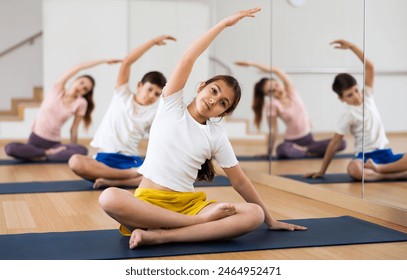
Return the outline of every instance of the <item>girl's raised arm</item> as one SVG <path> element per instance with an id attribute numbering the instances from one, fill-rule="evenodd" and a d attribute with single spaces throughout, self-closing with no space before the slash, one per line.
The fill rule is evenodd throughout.
<path id="1" fill-rule="evenodd" d="M 194 64 L 197 59 L 208 47 L 221 32 L 227 27 L 232 26 L 245 17 L 254 17 L 256 12 L 260 11 L 260 7 L 247 10 L 241 11 L 222 20 L 217 24 L 210 29 L 199 38 L 184 52 L 183 56 L 173 71 L 171 75 L 163 92 L 163 96 L 168 96 L 181 90 L 185 85 L 192 70 Z"/>

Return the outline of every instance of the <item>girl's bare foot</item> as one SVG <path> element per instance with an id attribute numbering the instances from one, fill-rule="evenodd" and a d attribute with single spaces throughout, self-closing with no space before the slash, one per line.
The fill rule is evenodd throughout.
<path id="1" fill-rule="evenodd" d="M 208 222 L 218 220 L 236 214 L 236 210 L 235 206 L 229 203 L 220 203 L 216 205 L 215 206 L 215 207 L 211 209 L 207 212 L 202 214 L 203 222 Z"/>
<path id="2" fill-rule="evenodd" d="M 133 248 L 139 247 L 143 245 L 150 245 L 162 243 L 160 240 L 160 233 L 159 235 L 160 230 L 147 230 L 135 229 L 132 233 L 129 241 L 129 245 L 130 249 L 135 249 Z"/>

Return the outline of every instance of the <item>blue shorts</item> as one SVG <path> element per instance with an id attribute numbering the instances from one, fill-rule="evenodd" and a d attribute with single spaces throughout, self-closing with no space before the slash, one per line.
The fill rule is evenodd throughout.
<path id="1" fill-rule="evenodd" d="M 129 156 L 121 154 L 115 153 L 97 153 L 96 157 L 94 158 L 98 161 L 101 162 L 110 167 L 120 169 L 126 169 L 138 167 L 142 165 L 143 161 L 142 157 L 136 156 Z"/>
<path id="2" fill-rule="evenodd" d="M 381 149 L 370 152 L 364 153 L 364 161 L 366 162 L 369 158 L 373 160 L 375 163 L 380 164 L 385 164 L 394 162 L 398 160 L 403 157 L 403 154 L 393 154 L 393 153 L 391 148 L 387 148 L 385 149 Z M 361 152 L 356 155 L 356 158 L 361 159 L 362 159 L 363 152 Z"/>

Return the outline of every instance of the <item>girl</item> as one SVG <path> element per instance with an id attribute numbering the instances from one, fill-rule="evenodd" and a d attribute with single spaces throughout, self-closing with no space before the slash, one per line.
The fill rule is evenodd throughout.
<path id="1" fill-rule="evenodd" d="M 311 129 L 312 126 L 306 109 L 293 83 L 287 74 L 276 67 L 271 67 L 253 62 L 237 61 L 235 64 L 246 67 L 251 66 L 255 67 L 266 73 L 271 73 L 276 75 L 280 81 L 273 79 L 263 78 L 255 85 L 252 108 L 255 114 L 254 123 L 259 130 L 262 119 L 263 111 L 266 111 L 269 124 L 271 120 L 271 131 L 268 142 L 268 154 L 265 156 L 273 155 L 278 131 L 278 117 L 282 120 L 286 128 L 284 135 L 284 141 L 277 146 L 276 151 L 277 158 L 302 158 L 310 156 L 323 157 L 329 143 L 330 139 L 315 141 Z M 342 140 L 337 151 L 345 150 L 346 142 Z"/>
<path id="2" fill-rule="evenodd" d="M 80 71 L 104 63 L 116 63 L 120 60 L 96 60 L 82 63 L 73 68 L 60 78 L 53 86 L 51 90 L 44 99 L 41 105 L 37 116 L 33 124 L 31 133 L 27 143 L 20 143 L 16 142 L 7 144 L 5 147 L 6 154 L 17 159 L 29 161 L 40 161 L 67 162 L 72 155 L 77 153 L 87 155 L 87 149 L 80 145 L 76 144 L 78 139 L 78 126 L 83 119 L 86 128 L 91 124 L 91 114 L 94 108 L 93 97 L 93 89 L 95 85 L 94 79 L 88 75 L 84 75 L 77 78 L 68 90 L 66 87 L 67 82 Z M 70 138 L 71 144 L 62 145 L 61 140 L 60 131 L 65 122 L 74 115 L 74 120 L 70 132 L 71 136 Z"/>
<path id="3" fill-rule="evenodd" d="M 144 176 L 133 197 L 128 191 L 112 187 L 103 191 L 98 200 L 106 213 L 121 223 L 120 229 L 123 234 L 130 235 L 129 247 L 132 249 L 139 246 L 172 242 L 192 242 L 233 238 L 254 230 L 264 222 L 272 229 L 305 230 L 304 227 L 280 222 L 273 219 L 250 181 L 245 175 L 239 166 L 230 143 L 222 126 L 209 120 L 213 117 L 221 117 L 233 112 L 240 100 L 240 88 L 236 80 L 229 76 L 217 76 L 199 85 L 197 97 L 187 106 L 184 105 L 182 92 L 196 60 L 206 50 L 210 44 L 225 28 L 234 25 L 244 17 L 253 17 L 260 9 L 256 8 L 239 12 L 223 20 L 213 27 L 189 47 L 176 67 L 163 91 L 156 116 L 151 129 L 149 143 L 145 160 L 139 171 Z M 236 190 L 248 203 L 220 203 L 213 201 L 206 201 L 206 193 L 194 191 L 193 184 L 196 179 L 212 179 L 214 174 L 209 162 L 212 157 L 216 159 L 227 175 Z"/>
<path id="4" fill-rule="evenodd" d="M 157 109 L 157 101 L 167 80 L 162 73 L 155 71 L 147 72 L 137 85 L 136 94 L 131 91 L 128 84 L 132 65 L 154 46 L 165 45 L 168 40 L 176 40 L 173 36 L 163 35 L 147 41 L 134 49 L 124 58 L 119 71 L 113 97 L 109 107 L 90 145 L 99 149 L 95 159 L 79 154 L 72 156 L 69 162 L 70 168 L 78 175 L 86 179 L 94 181 L 94 188 L 99 188 L 105 186 L 138 186 L 141 180 L 141 176 L 136 169 L 144 162 L 139 156 L 139 144 L 143 138 L 149 131 Z"/>

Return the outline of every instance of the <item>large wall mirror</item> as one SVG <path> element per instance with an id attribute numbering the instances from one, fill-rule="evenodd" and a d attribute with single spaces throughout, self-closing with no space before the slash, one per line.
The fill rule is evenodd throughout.
<path id="1" fill-rule="evenodd" d="M 97 10 L 89 24 L 104 32 L 89 33 L 81 24 L 73 24 L 66 11 L 77 11 L 78 3 L 66 0 L 54 1 L 44 1 L 44 10 L 48 16 L 43 33 L 55 35 L 44 37 L 44 72 L 45 87 L 49 86 L 55 75 L 75 62 L 87 58 L 121 56 L 142 42 L 164 33 L 177 37 L 178 41 L 153 50 L 140 60 L 132 74 L 131 81 L 138 81 L 144 72 L 159 68 L 167 77 L 187 45 L 209 26 L 236 10 L 259 6 L 263 9 L 254 19 L 246 19 L 235 28 L 225 31 L 198 61 L 186 90 L 192 98 L 197 85 L 201 80 L 218 73 L 225 73 L 237 76 L 242 86 L 243 94 L 241 102 L 231 119 L 248 120 L 250 130 L 254 132 L 252 107 L 254 86 L 261 78 L 272 76 L 254 68 L 238 67 L 234 61 L 250 61 L 279 68 L 289 76 L 302 99 L 312 124 L 312 131 L 316 140 L 332 137 L 344 105 L 331 89 L 334 76 L 341 72 L 348 72 L 356 78 L 359 85 L 363 85 L 363 63 L 349 50 L 336 49 L 329 43 L 337 39 L 345 39 L 365 49 L 366 54 L 376 65 L 375 96 L 377 105 L 394 152 L 406 152 L 405 144 L 407 116 L 403 113 L 407 98 L 405 91 L 407 87 L 407 36 L 403 27 L 407 25 L 405 14 L 407 2 L 402 0 L 306 0 L 297 7 L 287 0 L 251 0 L 234 0 L 232 6 L 230 0 L 157 0 L 101 1 L 96 6 L 93 0 L 81 1 L 79 10 L 84 14 Z M 359 182 L 316 186 L 402 208 L 406 208 L 406 182 L 364 183 Z M 266 174 L 280 175 L 285 174 L 302 174 L 319 170 L 322 160 L 282 161 L 272 159 L 268 161 L 245 162 L 245 168 L 251 168 Z M 117 68 L 101 68 L 97 74 L 105 78 L 98 84 L 98 88 L 107 93 L 96 96 L 98 105 L 95 111 L 95 120 L 100 119 L 108 105 L 110 93 L 115 81 Z M 244 152 L 248 154 L 267 153 L 267 141 L 262 141 L 269 132 L 269 126 L 263 118 L 260 135 L 255 133 L 248 135 L 263 145 Z M 345 173 L 350 158 L 338 158 L 329 166 L 328 173 Z M 352 154 L 354 150 L 353 138 L 349 137 L 343 154 Z M 276 144 L 282 140 L 285 126 L 281 119 L 278 123 L 279 137 Z M 106 11 L 119 15 L 112 19 Z M 93 135 L 94 129 L 89 130 L 89 138 Z M 60 33 L 60 26 L 64 26 L 64 34 Z M 230 135 L 239 139 L 240 135 Z M 71 36 L 79 39 L 70 40 Z"/>
<path id="2" fill-rule="evenodd" d="M 366 57 L 372 61 L 375 67 L 373 93 L 374 98 L 389 142 L 388 147 L 392 147 L 393 153 L 405 153 L 407 149 L 406 141 L 407 117 L 405 113 L 405 104 L 407 104 L 407 97 L 406 93 L 407 83 L 407 35 L 405 28 L 407 21 L 405 14 L 407 10 L 407 2 L 402 0 L 390 0 L 386 1 L 374 0 L 366 1 Z M 368 181 L 369 175 L 365 172 L 364 193 L 364 198 L 382 204 L 403 209 L 407 209 L 407 182 L 400 179 L 373 183 Z M 395 178 L 396 173 L 387 173 L 386 176 L 390 179 Z M 406 173 L 399 176 L 406 177 Z"/>
<path id="3" fill-rule="evenodd" d="M 312 126 L 311 131 L 316 140 L 330 139 L 333 135 L 344 105 L 332 90 L 332 85 L 335 75 L 342 72 L 347 72 L 355 76 L 359 83 L 363 85 L 363 62 L 358 59 L 348 50 L 337 49 L 329 43 L 339 39 L 346 39 L 363 48 L 364 44 L 364 1 L 342 0 L 308 0 L 297 7 L 287 0 L 275 0 L 270 2 L 270 12 L 269 25 L 262 30 L 265 36 L 270 36 L 269 49 L 260 50 L 257 46 L 262 39 L 250 37 L 252 46 L 244 40 L 239 40 L 255 50 L 236 54 L 235 48 L 231 51 L 240 60 L 255 62 L 274 68 L 278 68 L 287 75 L 295 89 L 297 96 L 302 100 Z M 320 170 L 322 159 L 280 160 L 277 156 L 277 147 L 283 140 L 287 127 L 282 118 L 277 118 L 277 137 L 274 147 L 273 156 L 268 164 L 257 161 L 250 163 L 245 163 L 245 167 L 274 175 L 295 174 L 303 174 Z M 253 113 L 251 109 L 254 85 L 262 79 L 270 76 L 258 69 L 250 69 L 233 68 L 238 77 L 243 79 L 244 85 L 248 98 L 245 102 L 245 117 L 253 121 Z M 345 156 L 336 159 L 332 162 L 327 172 L 332 173 L 346 173 L 346 167 L 354 152 L 354 141 L 352 137 L 344 137 L 348 145 L 339 153 Z M 359 197 L 363 194 L 361 181 L 351 183 L 314 185 Z M 267 134 L 276 127 L 270 127 L 267 121 L 267 111 L 263 111 L 262 132 Z M 266 153 L 269 141 L 265 141 L 262 150 Z M 269 57 L 259 55 L 263 50 Z M 273 72 L 271 78 L 279 78 Z"/>

